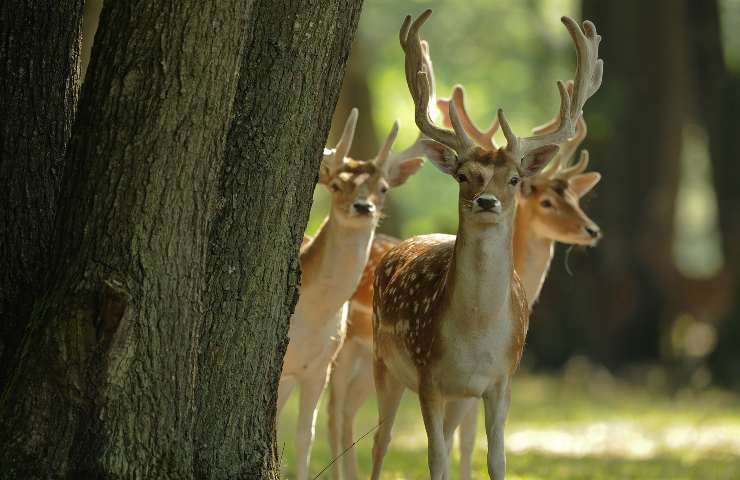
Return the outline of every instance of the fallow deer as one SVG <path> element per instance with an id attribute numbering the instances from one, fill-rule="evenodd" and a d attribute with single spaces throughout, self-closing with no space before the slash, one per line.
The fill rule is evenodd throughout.
<path id="1" fill-rule="evenodd" d="M 577 123 L 575 136 L 560 145 L 560 151 L 543 172 L 523 180 L 518 193 L 518 206 L 515 215 L 513 241 L 514 269 L 521 278 L 530 309 L 538 297 L 552 258 L 556 241 L 568 244 L 593 246 L 601 236 L 599 228 L 580 208 L 579 199 L 598 183 L 601 177 L 597 172 L 582 173 L 587 167 L 587 153 L 583 153 L 580 161 L 574 166 L 568 166 L 570 158 L 586 135 L 586 122 L 582 117 Z M 353 446 L 354 438 L 354 419 L 358 410 L 373 389 L 372 370 L 372 283 L 376 267 L 383 255 L 402 241 L 383 235 L 376 235 L 366 267 L 357 290 L 351 299 L 346 339 L 337 357 L 330 380 L 329 423 L 330 441 L 333 459 L 346 450 L 340 462 L 334 466 L 333 477 L 338 480 L 340 468 L 344 473 L 342 478 L 349 480 L 359 478 Z M 464 129 L 480 146 L 493 145 L 493 137 L 499 127 L 497 120 L 485 131 L 479 130 L 467 114 L 462 86 L 453 89 L 452 100 L 437 100 L 438 109 L 444 116 L 444 126 L 452 127 L 449 117 L 449 102 L 454 101 Z M 472 451 L 474 444 L 478 411 L 474 400 L 460 427 L 460 479 L 469 479 Z M 534 131 L 540 133 L 554 126 L 552 122 Z"/>
<path id="2" fill-rule="evenodd" d="M 515 135 L 501 109 L 497 116 L 508 145 L 498 149 L 477 146 L 462 127 L 454 102 L 449 106 L 453 131 L 434 125 L 428 114 L 430 87 L 418 31 L 432 13 L 427 9 L 413 24 L 407 15 L 399 35 L 404 52 L 407 83 L 415 105 L 415 119 L 419 130 L 431 140 L 425 140 L 428 158 L 441 170 L 460 182 L 458 236 L 438 235 L 417 236 L 405 241 L 384 255 L 376 270 L 373 301 L 374 377 L 378 398 L 379 426 L 374 438 L 372 478 L 378 480 L 401 395 L 407 387 L 417 392 L 428 440 L 429 467 L 432 479 L 446 478 L 448 466 L 447 442 L 468 409 L 467 397 L 483 397 L 485 407 L 489 476 L 498 480 L 506 476 L 503 429 L 509 406 L 511 379 L 521 356 L 528 325 L 528 306 L 523 286 L 513 269 L 512 242 L 516 192 L 521 177 L 530 177 L 540 171 L 558 151 L 558 145 L 575 135 L 575 127 L 587 99 L 595 93 L 601 84 L 603 62 L 597 58 L 599 38 L 591 21 L 581 26 L 569 17 L 561 18 L 576 45 L 578 59 L 572 95 L 558 82 L 561 101 L 558 125 L 553 131 L 524 138 Z"/>
<path id="3" fill-rule="evenodd" d="M 594 246 L 601 237 L 600 228 L 580 209 L 579 200 L 600 181 L 601 175 L 596 172 L 583 173 L 588 166 L 588 151 L 582 150 L 579 163 L 570 166 L 571 158 L 587 134 L 585 119 L 581 117 L 577 122 L 575 136 L 560 144 L 560 151 L 544 170 L 538 174 L 522 180 L 518 194 L 518 204 L 514 223 L 513 246 L 514 268 L 522 281 L 530 310 L 536 301 L 546 278 L 553 255 L 555 242 L 575 245 Z M 463 88 L 457 85 L 450 100 L 437 100 L 439 110 L 444 113 L 449 112 L 449 101 L 454 102 L 465 130 L 480 145 L 496 148 L 493 138 L 500 125 L 495 120 L 486 132 L 479 130 L 469 116 L 465 105 Z M 459 429 L 460 441 L 460 480 L 471 479 L 471 462 L 476 433 L 478 409 L 476 399 L 471 399 L 468 413 L 464 417 Z M 549 133 L 558 127 L 557 117 L 550 122 L 534 130 L 535 134 Z M 452 126 L 448 113 L 443 120 L 447 128 Z M 568 83 L 568 92 L 572 94 L 573 82 Z M 448 450 L 451 446 L 449 437 Z"/>
<path id="4" fill-rule="evenodd" d="M 356 288 L 367 260 L 374 233 L 388 189 L 402 184 L 421 167 L 423 160 L 411 149 L 394 156 L 389 155 L 398 130 L 397 120 L 376 157 L 369 161 L 359 161 L 346 157 L 351 145 L 358 114 L 357 109 L 353 109 L 347 120 L 341 137 L 335 149 L 325 150 L 320 169 L 319 182 L 331 191 L 331 210 L 315 237 L 301 247 L 299 259 L 302 272 L 299 300 L 290 321 L 289 343 L 285 356 L 278 391 L 278 413 L 296 385 L 300 385 L 300 402 L 296 436 L 296 479 L 305 480 L 308 476 L 308 468 L 318 401 L 327 380 L 328 368 L 342 343 L 346 329 L 347 302 Z"/>

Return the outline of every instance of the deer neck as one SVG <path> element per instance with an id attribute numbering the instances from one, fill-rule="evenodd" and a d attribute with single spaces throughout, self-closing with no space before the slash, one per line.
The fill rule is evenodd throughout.
<path id="1" fill-rule="evenodd" d="M 300 297 L 296 312 L 306 316 L 314 317 L 318 320 L 333 316 L 351 296 L 357 287 L 367 260 L 374 233 L 375 225 L 359 226 L 344 225 L 330 214 L 320 228 L 313 241 L 305 247 L 300 256 L 302 273 Z"/>
<path id="2" fill-rule="evenodd" d="M 514 260 L 514 267 L 522 282 L 526 293 L 528 305 L 531 308 L 538 298 L 547 275 L 554 253 L 554 241 L 535 233 L 529 224 L 531 220 L 525 208 L 521 208 L 516 211 L 513 246 Z"/>
<path id="3" fill-rule="evenodd" d="M 448 281 L 446 286 L 451 308 L 455 311 L 456 322 L 462 323 L 464 327 L 476 330 L 482 330 L 490 327 L 501 321 L 510 307 L 511 285 L 513 272 L 512 255 L 512 218 L 502 218 L 497 225 L 481 225 L 466 221 L 461 214 Z"/>

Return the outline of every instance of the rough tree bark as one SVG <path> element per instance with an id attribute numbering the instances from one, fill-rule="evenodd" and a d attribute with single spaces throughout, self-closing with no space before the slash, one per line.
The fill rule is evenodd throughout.
<path id="1" fill-rule="evenodd" d="M 196 391 L 197 403 L 195 469 L 200 478 L 274 478 L 278 476 L 275 432 L 276 394 L 287 338 L 289 317 L 297 300 L 298 250 L 306 224 L 322 151 L 336 102 L 351 42 L 357 26 L 362 0 L 262 1 L 255 2 L 247 30 L 247 47 L 242 63 L 232 122 L 228 135 L 225 166 L 221 179 L 220 207 L 212 223 L 208 255 L 208 318 L 200 333 L 200 381 Z"/>
<path id="2" fill-rule="evenodd" d="M 0 390 L 5 383 L 35 297 L 40 291 L 47 271 L 57 196 L 62 173 L 62 163 L 73 124 L 79 85 L 78 69 L 80 25 L 83 0 L 69 0 L 49 2 L 28 0 L 7 1 L 0 3 L 0 77 L 3 89 L 0 93 L 0 153 L 0 292 Z"/>
<path id="3" fill-rule="evenodd" d="M 249 2 L 234 0 L 204 3 L 192 0 L 157 2 L 105 2 L 91 65 L 95 73 L 83 87 L 77 121 L 67 155 L 55 239 L 54 279 L 45 295 L 37 300 L 21 347 L 18 365 L 1 400 L 0 478 L 191 478 L 193 474 L 193 439 L 198 349 L 206 302 L 203 296 L 209 215 L 212 210 L 244 37 Z"/>

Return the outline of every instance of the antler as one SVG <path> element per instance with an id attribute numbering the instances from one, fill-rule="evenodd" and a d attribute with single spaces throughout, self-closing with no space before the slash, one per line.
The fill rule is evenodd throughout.
<path id="1" fill-rule="evenodd" d="M 494 142 L 493 137 L 499 128 L 499 123 L 498 119 L 494 119 L 487 131 L 481 131 L 474 123 L 470 117 L 465 106 L 464 93 L 464 89 L 462 85 L 456 85 L 453 89 L 452 95 L 450 99 L 441 99 L 437 100 L 437 105 L 443 116 L 443 122 L 445 126 L 451 127 L 452 125 L 449 113 L 450 107 L 450 103 L 454 103 L 455 107 L 459 114 L 462 125 L 464 129 L 473 139 L 479 145 L 492 150 L 497 150 L 498 146 Z"/>
<path id="2" fill-rule="evenodd" d="M 376 157 L 374 161 L 379 168 L 383 168 L 387 161 L 393 144 L 396 138 L 399 128 L 399 121 L 395 120 L 391 129 L 385 141 Z"/>
<path id="3" fill-rule="evenodd" d="M 568 30 L 575 44 L 577 55 L 577 62 L 574 86 L 570 95 L 562 81 L 558 81 L 557 84 L 561 99 L 560 110 L 557 123 L 557 128 L 553 131 L 525 138 L 517 137 L 513 132 L 502 110 L 498 109 L 498 118 L 507 143 L 506 149 L 515 159 L 521 159 L 528 153 L 546 145 L 558 145 L 575 136 L 576 124 L 578 120 L 582 115 L 582 110 L 585 103 L 600 87 L 603 73 L 603 61 L 598 58 L 598 47 L 601 37 L 597 34 L 595 25 L 589 21 L 584 21 L 582 27 L 572 18 L 565 16 L 560 19 Z"/>
<path id="4" fill-rule="evenodd" d="M 475 145 L 465 132 L 453 104 L 450 109 L 450 115 L 454 132 L 444 128 L 439 127 L 433 123 L 429 115 L 429 106 L 433 88 L 433 80 L 430 60 L 425 59 L 421 40 L 419 36 L 419 30 L 431 14 L 433 10 L 429 9 L 424 12 L 412 23 L 411 16 L 406 16 L 400 31 L 400 43 L 405 53 L 405 70 L 407 83 L 415 105 L 415 121 L 420 131 L 430 138 L 454 150 L 460 155 Z"/>

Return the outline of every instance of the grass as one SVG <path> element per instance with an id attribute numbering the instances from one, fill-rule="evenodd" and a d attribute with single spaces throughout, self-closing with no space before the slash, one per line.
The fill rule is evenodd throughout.
<path id="1" fill-rule="evenodd" d="M 558 376 L 519 374 L 514 381 L 512 405 L 506 431 L 508 478 L 512 480 L 593 479 L 694 479 L 708 480 L 740 479 L 740 397 L 734 393 L 710 389 L 701 391 L 686 390 L 670 395 L 657 389 L 634 385 L 614 379 L 605 372 L 590 368 L 574 368 Z M 384 464 L 383 479 L 427 479 L 426 438 L 415 394 L 406 392 L 394 428 L 394 436 Z M 284 477 L 291 478 L 294 472 L 293 434 L 297 412 L 297 394 L 285 407 L 279 431 Z M 315 476 L 330 460 L 326 425 L 325 398 L 319 412 L 310 473 Z M 373 428 L 376 420 L 375 400 L 371 397 L 362 408 L 356 422 L 356 437 Z M 481 424 L 473 460 L 475 478 L 486 479 L 486 441 Z M 368 476 L 371 463 L 372 434 L 368 436 L 356 446 L 361 473 Z M 453 456 L 452 478 L 456 478 L 458 457 L 456 452 Z M 328 470 L 321 478 L 330 478 Z"/>

